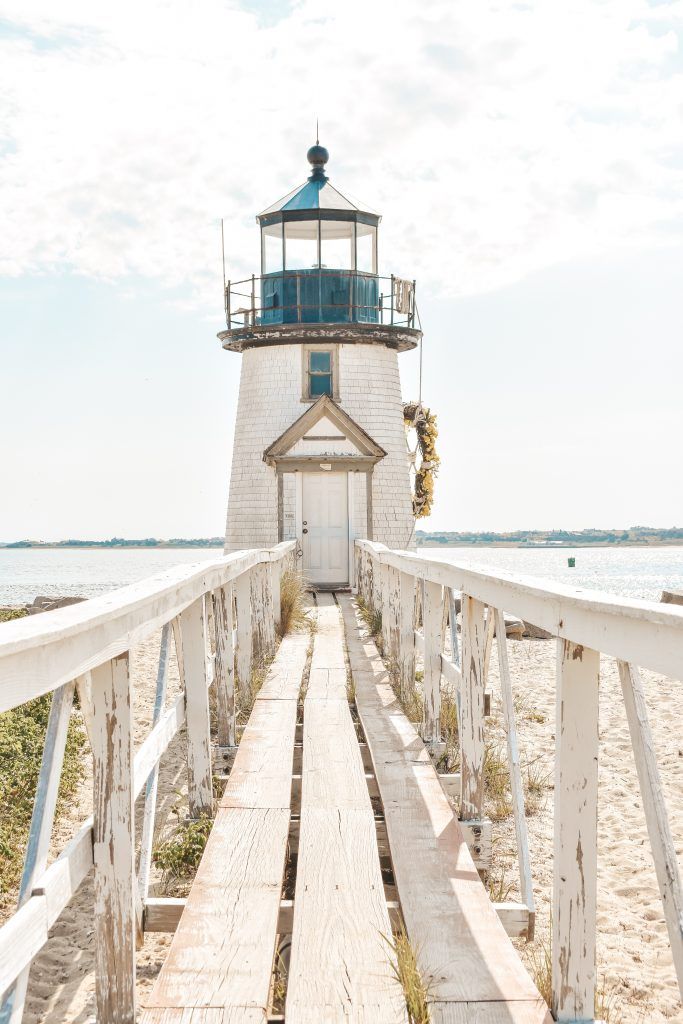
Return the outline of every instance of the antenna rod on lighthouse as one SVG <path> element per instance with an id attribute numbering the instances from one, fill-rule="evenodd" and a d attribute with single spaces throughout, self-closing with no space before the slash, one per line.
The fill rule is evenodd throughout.
<path id="1" fill-rule="evenodd" d="M 223 289 L 224 307 L 226 314 L 226 323 L 227 321 L 227 298 L 225 262 L 224 232 L 224 219 L 221 217 L 221 235 L 222 257 L 223 283 Z"/>

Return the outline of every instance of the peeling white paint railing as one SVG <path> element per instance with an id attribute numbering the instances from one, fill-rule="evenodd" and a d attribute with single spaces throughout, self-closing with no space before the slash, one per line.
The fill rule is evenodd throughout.
<path id="1" fill-rule="evenodd" d="M 533 910 L 531 877 L 503 613 L 511 613 L 546 630 L 557 638 L 553 918 L 552 923 L 552 1010 L 558 1022 L 594 1021 L 597 872 L 598 720 L 599 652 L 616 657 L 644 810 L 676 973 L 683 997 L 683 896 L 677 858 L 662 791 L 639 667 L 683 679 L 683 608 L 631 600 L 506 573 L 488 573 L 356 540 L 356 580 L 359 593 L 374 609 L 381 610 L 384 649 L 403 689 L 414 684 L 416 591 L 421 590 L 423 633 L 416 636 L 424 649 L 424 739 L 431 744 L 440 738 L 441 676 L 455 687 L 459 697 L 460 751 L 460 813 L 464 825 L 484 824 L 484 714 L 486 667 L 494 625 L 498 641 L 504 719 L 506 728 L 523 901 Z M 444 601 L 450 612 L 453 661 L 443 654 Z M 461 593 L 461 650 L 458 655 L 454 592 Z"/>
<path id="2" fill-rule="evenodd" d="M 180 728 L 186 727 L 189 811 L 193 817 L 213 810 L 212 755 L 209 722 L 209 686 L 216 686 L 219 747 L 235 745 L 234 669 L 238 687 L 250 686 L 253 655 L 272 651 L 279 622 L 281 573 L 295 562 L 295 541 L 268 549 L 254 549 L 173 570 L 80 604 L 5 624 L 0 629 L 0 711 L 7 711 L 47 692 L 53 694 L 17 910 L 0 931 L 0 1024 L 16 1024 L 21 1021 L 31 961 L 47 941 L 48 933 L 94 864 L 97 1019 L 102 1024 L 132 1024 L 135 1019 L 135 949 L 144 935 L 159 761 Z M 93 754 L 94 812 L 48 868 L 47 863 L 70 713 L 77 688 Z M 129 650 L 161 628 L 162 636 L 153 720 L 149 733 L 133 758 Z M 169 708 L 164 709 L 171 628 L 174 638 L 182 693 Z M 134 801 L 146 790 L 139 869 L 135 869 Z M 233 629 L 233 607 L 238 621 Z"/>

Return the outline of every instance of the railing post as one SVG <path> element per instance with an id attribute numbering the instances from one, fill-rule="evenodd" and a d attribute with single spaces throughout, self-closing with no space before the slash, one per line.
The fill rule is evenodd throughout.
<path id="1" fill-rule="evenodd" d="M 401 695 L 405 699 L 415 687 L 415 576 L 402 571 L 399 574 L 398 655 L 399 669 L 399 682 Z"/>
<path id="2" fill-rule="evenodd" d="M 372 561 L 372 605 L 374 611 L 382 611 L 382 586 L 383 570 L 377 554 L 372 553 L 370 557 Z"/>
<path id="3" fill-rule="evenodd" d="M 440 692 L 442 635 L 441 622 L 442 589 L 440 585 L 429 581 L 424 581 L 422 612 L 424 644 L 424 705 L 423 740 L 430 744 L 441 741 L 440 716 L 441 699 Z"/>
<path id="4" fill-rule="evenodd" d="M 234 582 L 237 619 L 237 647 L 236 664 L 238 685 L 242 695 L 246 696 L 250 693 L 251 685 L 252 662 L 251 581 L 251 570 L 245 570 Z"/>
<path id="5" fill-rule="evenodd" d="M 383 655 L 388 665 L 391 659 L 391 567 L 384 563 L 380 563 L 381 583 L 382 636 Z"/>
<path id="6" fill-rule="evenodd" d="M 251 301 L 251 326 L 254 326 L 256 317 L 255 316 L 256 311 L 255 302 L 255 275 L 252 274 Z"/>
<path id="7" fill-rule="evenodd" d="M 135 902 L 133 771 L 129 660 L 127 652 L 92 671 L 94 798 L 93 850 L 94 864 L 94 915 L 97 1019 L 100 1024 L 134 1024 L 136 1014 L 135 995 L 135 937 L 136 925 Z"/>
<path id="8" fill-rule="evenodd" d="M 484 778 L 483 773 L 484 751 L 484 680 L 485 604 L 463 593 L 462 601 L 462 682 L 460 720 L 461 768 L 461 787 L 460 818 L 465 821 L 480 821 L 483 816 Z"/>
<path id="9" fill-rule="evenodd" d="M 389 571 L 389 639 L 388 660 L 392 673 L 395 677 L 399 671 L 400 645 L 400 608 L 401 596 L 400 571 L 390 566 Z"/>
<path id="10" fill-rule="evenodd" d="M 391 305 L 390 322 L 393 327 L 394 321 L 394 276 L 392 273 L 391 278 Z"/>
<path id="11" fill-rule="evenodd" d="M 216 637 L 216 650 L 214 679 L 216 691 L 218 743 L 219 747 L 231 747 L 236 745 L 235 728 L 233 612 L 232 586 L 228 584 L 215 590 L 212 596 Z"/>
<path id="12" fill-rule="evenodd" d="M 594 1021 L 597 875 L 598 717 L 599 653 L 561 638 L 558 642 L 556 709 L 553 913 L 552 930 L 552 1011 L 558 1022 Z"/>
<path id="13" fill-rule="evenodd" d="M 281 577 L 283 569 L 283 559 L 278 559 L 277 561 L 271 562 L 269 567 L 270 575 L 270 586 L 272 602 L 274 630 L 276 634 L 279 632 L 281 625 Z"/>
<path id="14" fill-rule="evenodd" d="M 231 282 L 228 283 L 226 290 L 226 316 L 228 329 L 231 329 Z"/>
<path id="15" fill-rule="evenodd" d="M 270 583 L 269 563 L 263 562 L 255 565 L 251 572 L 252 641 L 252 654 L 257 664 L 262 665 L 273 652 L 275 641 L 272 598 Z"/>
<path id="16" fill-rule="evenodd" d="M 209 710 L 206 665 L 204 596 L 181 612 L 178 617 L 180 640 L 180 654 L 179 661 L 180 677 L 185 693 L 188 777 L 188 799 L 190 816 L 196 818 L 203 814 L 213 814 L 213 792 Z"/>

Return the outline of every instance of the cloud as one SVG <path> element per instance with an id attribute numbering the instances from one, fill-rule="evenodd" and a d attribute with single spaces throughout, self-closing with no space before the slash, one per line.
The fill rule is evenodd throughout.
<path id="1" fill-rule="evenodd" d="M 643 0 L 536 0 L 524 3 L 495 0 L 373 0 L 308 0 L 239 6 L 212 0 L 194 6 L 177 0 L 108 3 L 87 1 L 7 0 L 0 30 L 0 274 L 74 272 L 115 281 L 137 275 L 154 278 L 209 313 L 220 309 L 220 216 L 225 218 L 229 273 L 236 278 L 258 270 L 258 237 L 253 215 L 306 178 L 305 153 L 319 115 L 333 182 L 383 212 L 381 252 L 385 270 L 427 281 L 443 292 L 470 294 L 498 287 L 552 264 L 634 246 L 673 244 L 683 233 L 683 152 L 681 148 L 683 63 L 679 47 L 683 10 L 681 2 L 651 6 Z"/>

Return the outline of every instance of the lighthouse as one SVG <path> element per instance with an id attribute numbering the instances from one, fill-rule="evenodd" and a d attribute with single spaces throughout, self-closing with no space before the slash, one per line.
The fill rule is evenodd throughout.
<path id="1" fill-rule="evenodd" d="M 416 324 L 415 281 L 378 274 L 379 215 L 342 194 L 327 178 L 328 151 L 317 142 L 306 154 L 311 168 L 308 180 L 257 216 L 261 246 L 261 274 L 225 286 L 226 329 L 218 334 L 224 349 L 242 354 L 225 542 L 225 552 L 297 539 L 303 573 L 320 589 L 352 585 L 354 539 L 365 537 L 398 549 L 413 546 L 414 518 L 397 355 L 416 347 L 422 335 Z"/>

